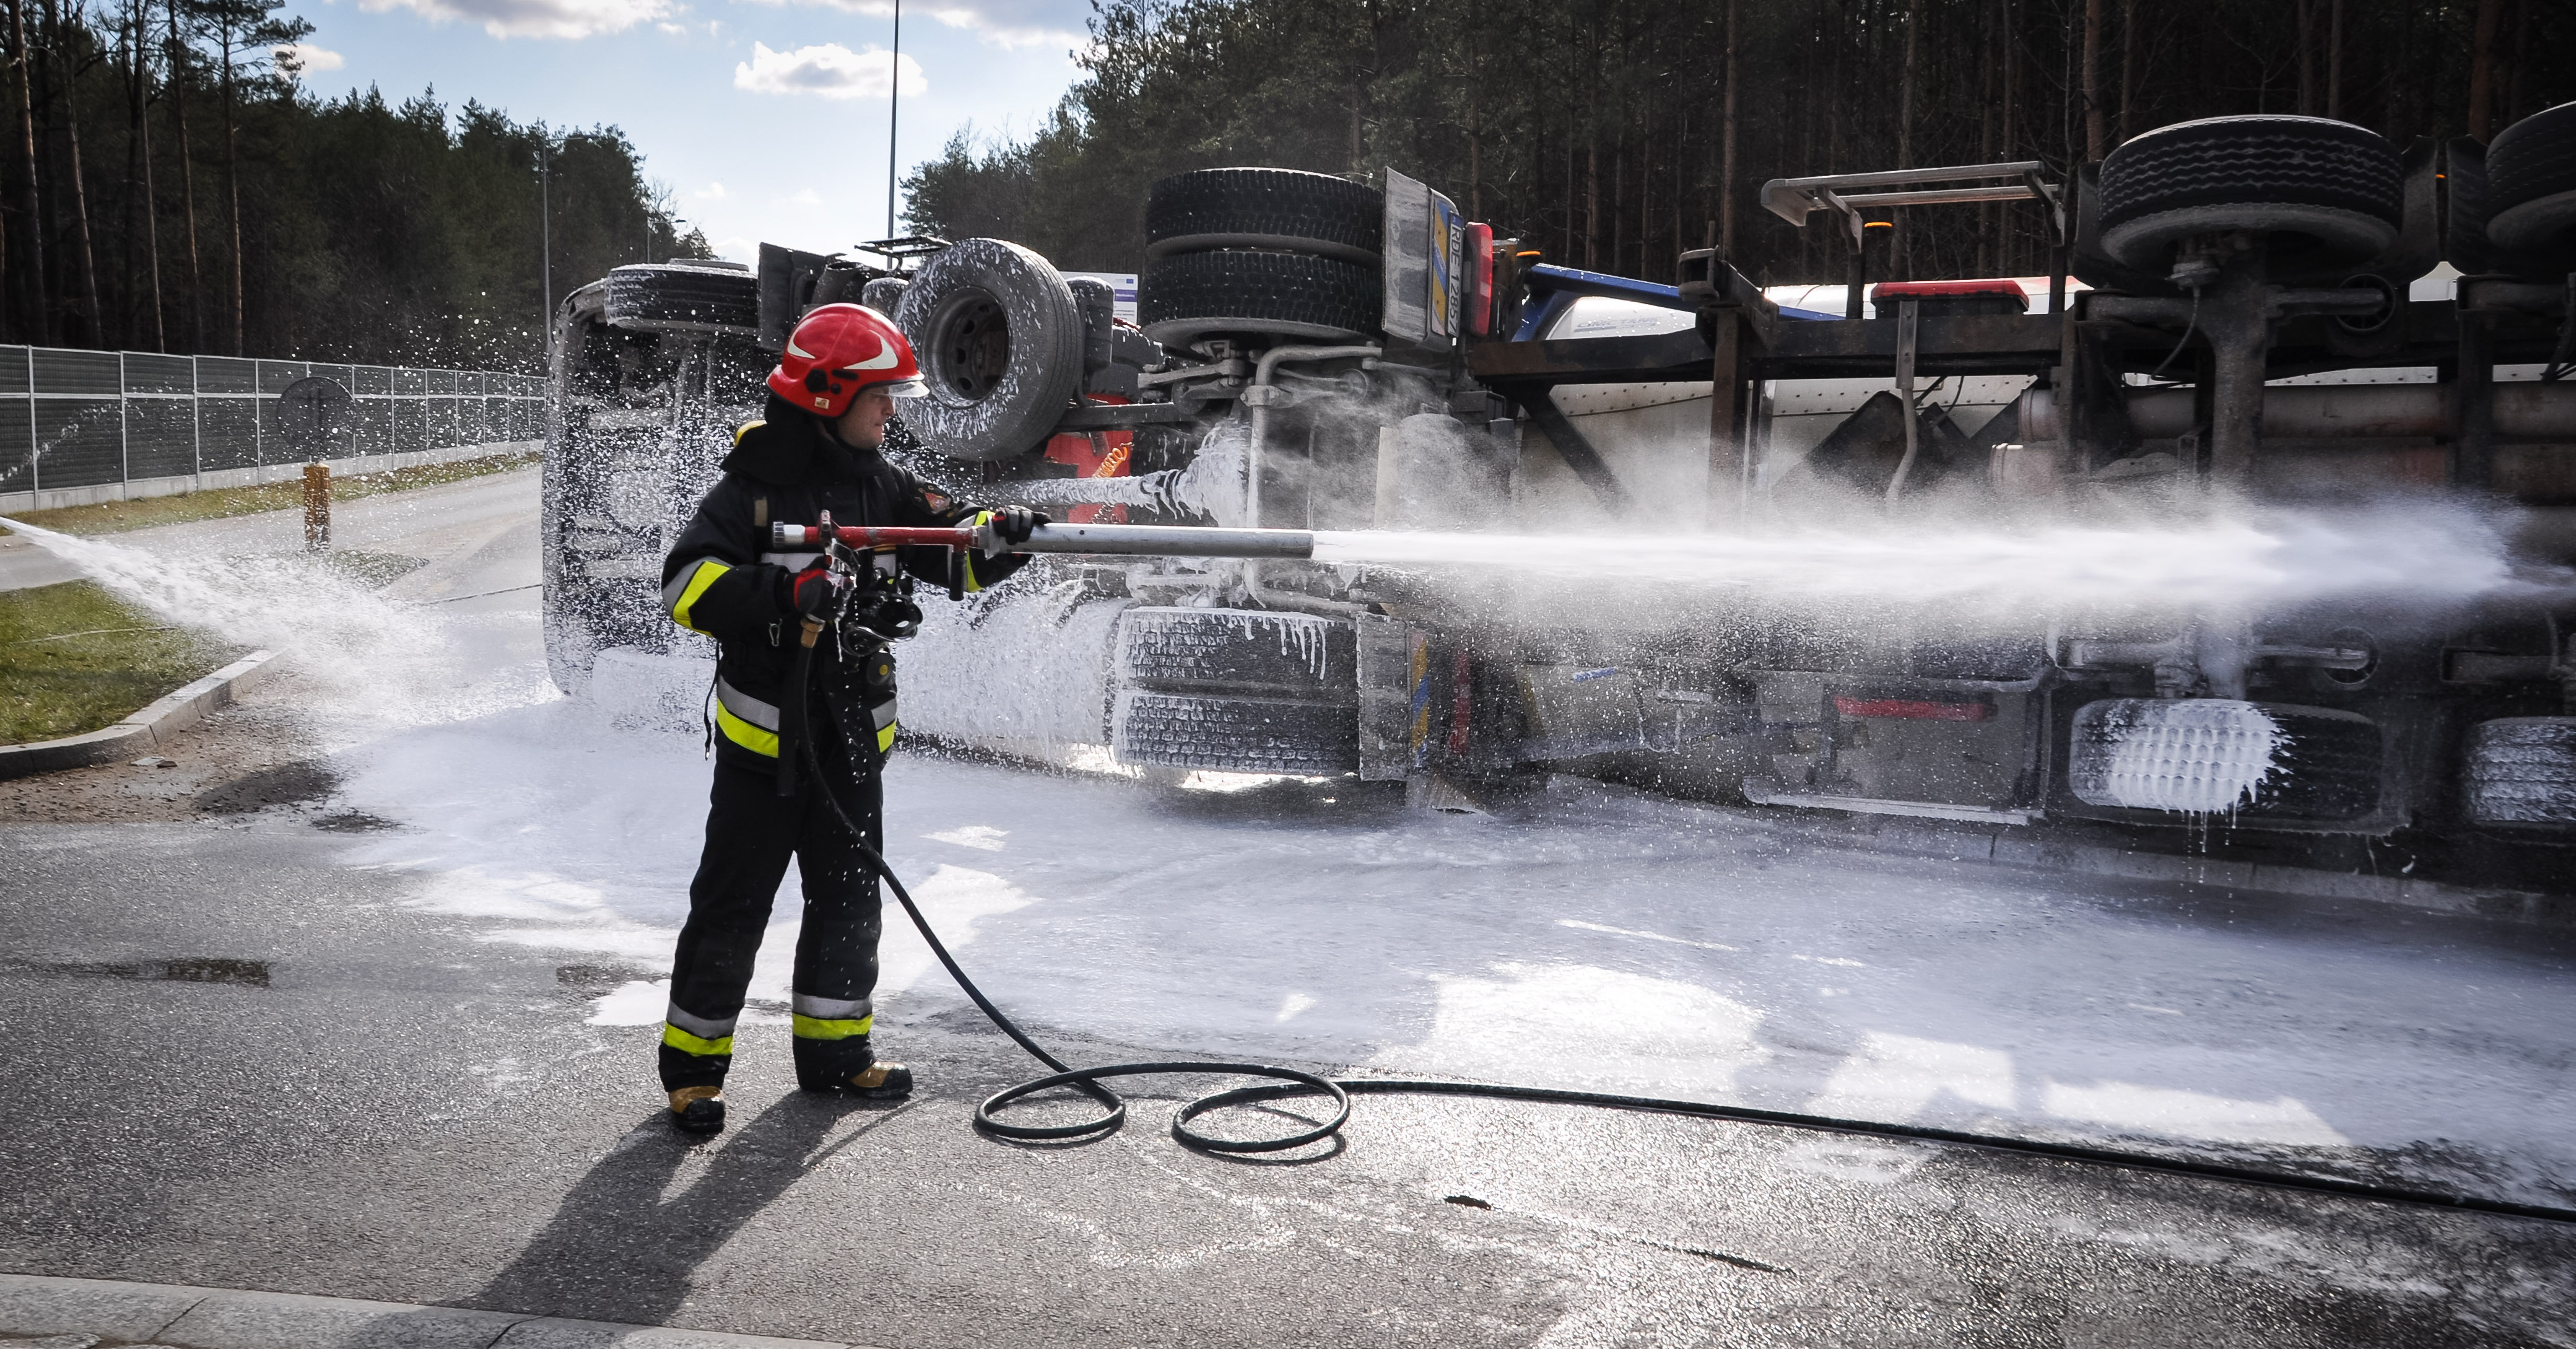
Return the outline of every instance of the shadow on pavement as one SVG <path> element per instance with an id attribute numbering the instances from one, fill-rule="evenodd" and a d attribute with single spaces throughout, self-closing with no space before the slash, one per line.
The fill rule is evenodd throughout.
<path id="1" fill-rule="evenodd" d="M 793 1092 L 706 1145 L 674 1132 L 658 1110 L 635 1127 L 571 1189 L 550 1221 L 487 1286 L 463 1300 L 465 1304 L 519 1313 L 659 1325 L 691 1294 L 693 1272 L 724 1246 L 743 1226 L 833 1153 L 897 1112 L 873 1112 L 836 1146 L 818 1155 L 817 1146 L 859 1109 L 847 1102 Z M 666 1195 L 675 1176 L 695 1158 L 703 1159 L 704 1172 L 679 1193 Z"/>

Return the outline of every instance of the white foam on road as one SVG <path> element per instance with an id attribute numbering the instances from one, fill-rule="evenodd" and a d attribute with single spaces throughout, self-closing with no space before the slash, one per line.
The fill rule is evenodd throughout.
<path id="1" fill-rule="evenodd" d="M 888 852 L 971 973 L 1035 1030 L 1182 1051 L 1718 1100 L 1771 1108 L 2329 1164 L 2364 1157 L 2416 1179 L 2539 1197 L 2576 1182 L 2576 1111 L 2565 1026 L 2576 1023 L 2576 984 L 2563 945 L 2466 924 L 2360 925 L 2264 920 L 2273 902 L 2196 905 L 2086 881 L 1827 852 L 1800 855 L 1731 816 L 1622 794 L 1559 800 L 1533 818 L 1412 816 L 1356 783 L 1272 781 L 1225 793 L 1159 790 L 1134 781 L 899 756 L 889 773 Z M 638 975 L 596 1005 L 601 1024 L 649 1024 L 700 842 L 708 771 L 697 736 L 622 731 L 566 700 L 396 731 L 352 754 L 351 803 L 413 827 L 356 846 L 351 861 L 424 873 L 426 902 L 480 925 L 489 939 L 615 956 Z M 898 911 L 889 908 L 880 1011 L 896 1044 L 906 1021 L 964 1005 Z M 755 1000 L 783 1001 L 799 900 L 791 870 L 753 987 Z"/>
<path id="2" fill-rule="evenodd" d="M 1496 816 L 1408 815 L 1384 792 L 1355 782 L 1246 780 L 1221 791 L 1164 791 L 1121 776 L 1044 773 L 899 755 L 889 773 L 888 853 L 973 974 L 1035 1030 L 1168 1050 L 1711 1099 L 1772 1108 L 2381 1168 L 2415 1181 L 2559 1200 L 2576 1184 L 2576 1092 L 2567 1027 L 2576 1024 L 2576 960 L 2563 939 L 2466 922 L 2343 923 L 2283 916 L 2283 901 L 2200 902 L 2115 883 L 1798 849 L 1741 817 L 1603 790 Z M 499 942 L 611 957 L 630 974 L 593 1007 L 602 1024 L 650 1024 L 701 842 L 709 770 L 695 729 L 671 733 L 672 715 L 620 719 L 552 694 L 536 654 L 534 608 L 467 616 L 394 606 L 298 570 L 227 570 L 80 539 L 71 550 L 130 594 L 219 620 L 239 637 L 275 630 L 308 638 L 316 734 L 339 749 L 350 806 L 409 826 L 352 843 L 349 863 L 419 874 L 421 902 Z M 898 912 L 887 924 L 883 1015 L 897 1044 L 907 1021 L 964 1006 Z M 799 905 L 791 871 L 753 981 L 756 1021 L 784 1002 Z"/>

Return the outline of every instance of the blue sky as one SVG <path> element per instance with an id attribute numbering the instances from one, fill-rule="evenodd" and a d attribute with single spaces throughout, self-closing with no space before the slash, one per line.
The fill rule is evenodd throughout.
<path id="1" fill-rule="evenodd" d="M 476 98 L 522 121 L 542 120 L 563 130 L 614 123 L 641 148 L 649 177 L 669 187 L 676 212 L 701 227 L 723 255 L 750 262 L 760 240 L 825 252 L 882 236 L 886 215 L 893 0 L 300 0 L 287 8 L 313 22 L 302 80 L 324 98 L 374 84 L 396 101 L 431 87 L 451 107 Z M 1083 42 L 1088 0 L 907 0 L 902 16 L 900 158 L 907 171 L 970 122 L 980 134 L 1024 136 L 1052 108 L 1076 75 L 1070 53 Z"/>

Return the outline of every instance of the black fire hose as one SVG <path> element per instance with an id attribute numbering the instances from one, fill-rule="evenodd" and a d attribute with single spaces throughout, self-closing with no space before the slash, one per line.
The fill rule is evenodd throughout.
<path id="1" fill-rule="evenodd" d="M 1844 1119 L 1692 1101 L 1503 1084 L 1416 1079 L 1334 1078 L 1273 1065 L 1218 1061 L 1153 1061 L 1072 1068 L 1036 1042 L 978 988 L 938 936 L 898 876 L 841 807 L 808 733 L 798 743 L 814 784 L 863 856 L 887 884 L 948 974 L 986 1017 L 1053 1074 L 1007 1088 L 980 1102 L 973 1116 L 977 1129 L 1001 1138 L 1038 1141 L 1105 1135 L 1124 1124 L 1127 1105 L 1100 1079 L 1165 1074 L 1215 1074 L 1272 1079 L 1268 1084 L 1234 1088 L 1198 1097 L 1176 1110 L 1170 1128 L 1182 1145 L 1218 1154 L 1289 1151 L 1333 1137 L 1347 1124 L 1354 1094 L 1446 1095 L 1622 1109 L 1871 1137 L 1926 1141 L 1985 1150 L 2410 1205 L 2471 1211 L 2521 1218 L 2576 1223 L 2576 1208 L 2515 1202 L 2085 1146 L 1904 1124 Z M 1240 1140 L 1217 1137 L 1189 1127 L 1198 1116 L 1229 1107 L 1319 1094 L 1332 1100 L 1331 1117 L 1310 1129 L 1278 1138 Z M 1054 1087 L 1073 1087 L 1097 1100 L 1106 1112 L 1094 1119 L 1055 1125 L 1014 1124 L 997 1117 L 1001 1108 Z M 788 696 L 802 708 L 811 661 L 798 662 Z M 861 750 L 874 776 L 882 773 L 882 759 L 870 745 Z"/>

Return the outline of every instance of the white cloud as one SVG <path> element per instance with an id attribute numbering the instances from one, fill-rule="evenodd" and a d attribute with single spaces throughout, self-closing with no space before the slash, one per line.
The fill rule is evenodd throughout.
<path id="1" fill-rule="evenodd" d="M 803 205 L 821 205 L 821 200 L 818 194 L 810 188 L 798 191 L 790 199 L 793 203 Z"/>
<path id="2" fill-rule="evenodd" d="M 297 43 L 275 48 L 275 55 L 280 66 L 298 73 L 344 69 L 346 62 L 343 54 L 309 43 Z"/>
<path id="3" fill-rule="evenodd" d="M 1088 41 L 1085 34 L 1058 29 L 1006 24 L 978 10 L 951 8 L 932 11 L 932 17 L 945 26 L 973 32 L 980 40 L 1007 50 L 1053 46 L 1070 48 Z"/>
<path id="4" fill-rule="evenodd" d="M 1008 50 L 1052 46 L 1074 49 L 1089 41 L 1085 33 L 1015 20 L 1015 16 L 998 14 L 990 7 L 950 6 L 927 11 L 932 19 L 946 27 L 973 32 L 981 41 Z M 754 0 L 766 4 L 790 3 L 822 7 L 871 18 L 890 19 L 896 14 L 892 0 Z"/>
<path id="5" fill-rule="evenodd" d="M 687 27 L 681 24 L 666 22 L 658 22 L 655 27 L 666 34 L 678 36 L 685 36 L 689 31 Z"/>
<path id="6" fill-rule="evenodd" d="M 720 181 L 712 182 L 705 188 L 691 193 L 692 197 L 698 200 L 707 201 L 721 200 L 728 196 L 728 191 Z"/>
<path id="7" fill-rule="evenodd" d="M 737 64 L 734 83 L 737 88 L 759 93 L 784 94 L 810 93 L 833 99 L 886 98 L 896 80 L 896 60 L 890 52 L 872 45 L 856 53 L 836 43 L 802 47 L 782 53 L 755 42 L 751 61 Z M 908 55 L 900 58 L 900 94 L 909 97 L 927 92 L 927 83 L 919 63 Z"/>
<path id="8" fill-rule="evenodd" d="M 461 20 L 478 23 L 492 37 L 578 38 L 616 32 L 670 15 L 680 7 L 673 0 L 362 0 L 362 8 L 373 13 L 404 7 L 436 20 Z"/>

